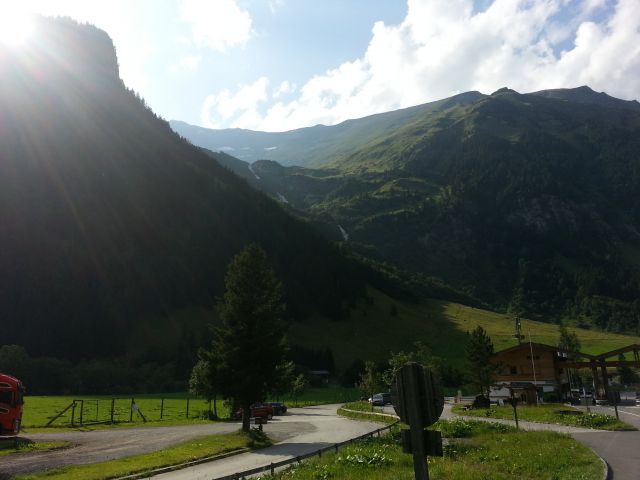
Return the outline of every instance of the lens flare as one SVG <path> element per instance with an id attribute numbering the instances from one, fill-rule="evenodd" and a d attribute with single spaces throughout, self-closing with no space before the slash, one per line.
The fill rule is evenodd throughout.
<path id="1" fill-rule="evenodd" d="M 13 11 L 0 10 L 0 44 L 12 46 L 18 46 L 24 44 L 34 31 L 34 22 L 32 17 L 26 13 Z"/>

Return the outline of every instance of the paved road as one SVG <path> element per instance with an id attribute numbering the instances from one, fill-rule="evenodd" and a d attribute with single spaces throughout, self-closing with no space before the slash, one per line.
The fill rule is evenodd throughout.
<path id="1" fill-rule="evenodd" d="M 382 427 L 380 423 L 357 421 L 337 416 L 336 412 L 339 405 L 326 405 L 297 409 L 289 409 L 295 414 L 291 416 L 279 417 L 283 423 L 288 423 L 296 427 L 304 425 L 306 429 L 301 429 L 296 435 L 274 446 L 253 452 L 247 453 L 169 473 L 153 476 L 153 480 L 206 480 L 269 464 L 312 452 L 335 443 L 344 441 L 372 431 Z M 275 423 L 265 425 L 265 431 L 272 437 L 272 430 L 276 427 Z"/>
<path id="2" fill-rule="evenodd" d="M 610 479 L 619 480 L 640 480 L 640 431 L 632 431 L 630 432 L 599 432 L 595 434 L 573 434 L 572 436 L 594 450 L 608 463 L 610 470 Z M 640 429 L 640 407 L 619 407 L 620 419 Z M 615 410 L 611 407 L 591 407 L 591 410 L 613 415 Z"/>
<path id="3" fill-rule="evenodd" d="M 156 451 L 199 436 L 235 432 L 240 428 L 240 424 L 236 422 L 196 425 L 121 429 L 24 435 L 23 437 L 35 440 L 65 440 L 76 444 L 72 448 L 56 451 L 13 455 L 9 457 L 2 457 L 0 464 L 0 480 L 4 480 L 12 475 L 30 473 L 68 465 L 92 463 Z M 297 409 L 292 407 L 287 415 L 276 417 L 263 428 L 275 442 L 289 441 L 259 455 L 272 461 L 277 461 L 285 455 L 297 455 L 324 445 L 328 442 L 342 441 L 380 427 L 379 424 L 355 422 L 336 415 L 338 405 Z M 280 457 L 272 456 L 279 452 Z"/>

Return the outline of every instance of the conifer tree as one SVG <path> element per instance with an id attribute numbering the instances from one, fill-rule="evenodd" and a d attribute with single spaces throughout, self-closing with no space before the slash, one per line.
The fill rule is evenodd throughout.
<path id="1" fill-rule="evenodd" d="M 243 409 L 243 431 L 250 431 L 250 404 L 265 400 L 267 394 L 278 385 L 285 361 L 285 327 L 281 317 L 284 310 L 280 283 L 270 266 L 264 251 L 256 245 L 249 245 L 231 261 L 225 279 L 225 294 L 217 308 L 223 323 L 216 331 L 211 350 L 200 356 L 213 368 L 198 368 L 203 372 L 211 372 L 215 385 L 209 387 L 231 401 L 233 405 Z"/>
<path id="2" fill-rule="evenodd" d="M 466 351 L 468 365 L 472 383 L 477 386 L 483 396 L 489 397 L 490 388 L 492 381 L 492 377 L 498 367 L 491 363 L 490 359 L 494 352 L 494 346 L 489 336 L 482 326 L 477 326 L 473 331 L 470 336 Z"/>

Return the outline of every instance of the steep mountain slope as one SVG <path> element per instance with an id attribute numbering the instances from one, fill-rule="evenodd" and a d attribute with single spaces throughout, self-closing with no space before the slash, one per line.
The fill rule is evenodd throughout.
<path id="1" fill-rule="evenodd" d="M 616 99 L 583 87 L 521 94 L 505 88 L 469 103 L 444 102 L 448 106 L 417 117 L 342 159 L 330 161 L 320 170 L 281 167 L 270 162 L 255 162 L 251 169 L 276 188 L 296 206 L 319 220 L 343 227 L 353 248 L 371 256 L 391 261 L 408 271 L 436 276 L 497 308 L 511 308 L 533 314 L 578 318 L 613 330 L 637 330 L 640 326 L 640 251 L 637 246 L 640 239 L 640 104 Z M 307 184 L 325 187 L 311 190 Z"/>
<path id="2" fill-rule="evenodd" d="M 468 92 L 444 100 L 399 110 L 346 121 L 334 126 L 317 125 L 312 127 L 274 133 L 237 129 L 214 130 L 190 125 L 184 122 L 174 120 L 170 122 L 171 128 L 194 144 L 213 151 L 223 151 L 247 162 L 266 159 L 273 160 L 285 165 L 316 166 L 332 161 L 338 161 L 370 143 L 393 132 L 400 126 L 411 122 L 431 112 L 437 112 L 454 105 L 464 105 L 483 97 L 479 92 Z"/>
<path id="3" fill-rule="evenodd" d="M 131 342 L 145 349 L 146 338 L 134 343 L 128 337 L 142 317 L 154 319 L 157 327 L 177 309 L 194 305 L 211 306 L 222 292 L 223 276 L 231 256 L 251 241 L 265 247 L 285 285 L 290 314 L 298 319 L 312 309 L 336 318 L 342 314 L 345 301 L 353 297 L 364 286 L 359 273 L 313 229 L 285 213 L 276 202 L 256 191 L 171 131 L 168 124 L 155 116 L 134 93 L 125 89 L 119 78 L 114 46 L 104 31 L 68 20 L 39 19 L 33 40 L 21 48 L 0 47 L 0 313 L 1 317 L 0 344 L 23 344 L 32 355 L 53 355 L 75 358 L 121 354 Z M 171 333 L 185 341 L 182 350 L 193 354 L 201 331 L 186 331 L 186 325 Z M 148 359 L 155 355 L 151 345 Z"/>

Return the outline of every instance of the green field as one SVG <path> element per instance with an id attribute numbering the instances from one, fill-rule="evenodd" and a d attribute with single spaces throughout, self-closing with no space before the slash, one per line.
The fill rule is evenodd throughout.
<path id="1" fill-rule="evenodd" d="M 146 424 L 139 413 L 131 414 L 131 397 L 117 397 L 114 403 L 114 425 L 110 424 L 112 396 L 26 396 L 22 426 L 24 431 L 31 432 L 44 428 L 51 418 L 64 409 L 75 400 L 84 400 L 82 411 L 84 424 L 93 429 L 118 427 L 171 425 L 208 422 L 209 403 L 201 399 L 188 397 L 186 393 L 139 395 L 133 397 L 140 411 L 146 418 Z M 326 388 L 310 388 L 300 395 L 296 402 L 288 396 L 272 400 L 282 401 L 289 406 L 304 406 L 348 402 L 359 398 L 360 394 L 356 388 L 328 387 Z M 71 428 L 72 409 L 68 409 L 66 413 L 52 424 L 53 428 Z M 217 411 L 219 418 L 226 419 L 230 417 L 229 407 L 221 400 L 217 400 Z M 74 425 L 79 426 L 81 403 L 77 402 L 74 417 Z M 187 398 L 189 398 L 189 414 L 187 417 Z"/>
<path id="2" fill-rule="evenodd" d="M 434 480 L 541 480 L 601 480 L 603 471 L 602 463 L 594 453 L 568 436 L 553 432 L 525 432 L 500 424 L 461 420 L 439 422 L 436 426 L 449 441 L 444 448 L 444 457 L 430 457 L 428 461 L 430 478 Z M 398 432 L 392 434 L 357 442 L 345 448 L 336 454 L 328 454 L 292 467 L 273 476 L 262 476 L 262 480 L 316 480 L 320 479 L 371 480 L 409 480 L 414 478 L 412 456 L 402 453 Z"/>
<path id="3" fill-rule="evenodd" d="M 597 413 L 584 414 L 578 409 L 561 404 L 543 404 L 536 406 L 519 405 L 517 410 L 519 420 L 573 426 L 577 427 L 607 430 L 635 430 L 632 426 L 611 416 Z M 454 405 L 453 412 L 461 415 L 512 420 L 514 419 L 512 406 L 493 406 L 489 409 L 479 409 L 463 410 L 462 405 Z M 570 414 L 561 412 L 576 412 L 576 414 Z"/>
<path id="4" fill-rule="evenodd" d="M 460 367 L 464 365 L 467 334 L 479 325 L 486 329 L 491 337 L 496 351 L 515 345 L 513 320 L 507 315 L 440 300 L 430 300 L 415 304 L 399 302 L 379 291 L 370 289 L 368 293 L 373 300 L 373 304 L 362 301 L 351 311 L 350 320 L 339 322 L 318 318 L 292 324 L 289 335 L 292 343 L 314 349 L 332 348 L 338 370 L 346 368 L 356 359 L 387 360 L 390 352 L 411 349 L 412 344 L 419 340 L 430 347 L 435 355 L 449 360 L 452 364 Z M 587 353 L 601 353 L 633 343 L 640 343 L 640 337 L 623 335 L 570 327 L 569 331 L 575 331 L 582 344 L 582 350 Z M 528 340 L 530 335 L 532 341 L 553 345 L 557 344 L 559 333 L 558 325 L 523 319 L 522 330 Z M 398 314 L 393 318 L 390 313 L 392 304 L 396 306 Z"/>

